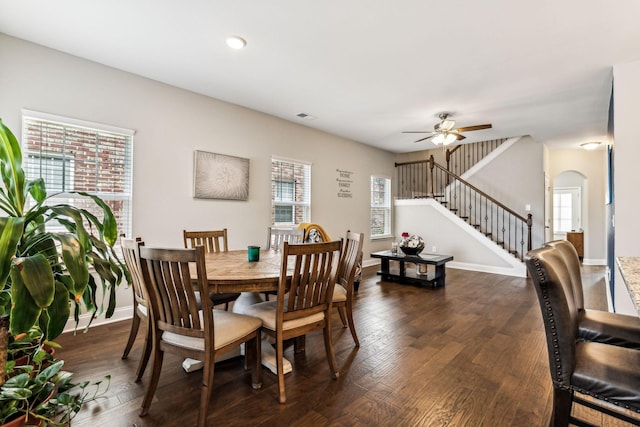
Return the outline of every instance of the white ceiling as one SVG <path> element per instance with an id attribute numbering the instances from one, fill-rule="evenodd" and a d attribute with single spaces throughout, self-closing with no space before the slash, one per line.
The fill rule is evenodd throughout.
<path id="1" fill-rule="evenodd" d="M 0 0 L 0 32 L 146 77 L 395 152 L 409 152 L 433 147 L 430 142 L 412 143 L 422 136 L 400 133 L 404 130 L 432 130 L 440 111 L 452 112 L 456 127 L 492 123 L 493 129 L 466 133 L 466 142 L 529 134 L 536 140 L 560 147 L 573 147 L 590 140 L 605 140 L 613 65 L 640 59 L 640 1 L 634 0 L 489 0 L 485 1 L 379 0 L 186 0 Z M 223 41 L 227 35 L 240 35 L 248 41 L 246 49 L 232 52 Z M 302 112 L 317 117 L 310 121 L 295 117 Z"/>

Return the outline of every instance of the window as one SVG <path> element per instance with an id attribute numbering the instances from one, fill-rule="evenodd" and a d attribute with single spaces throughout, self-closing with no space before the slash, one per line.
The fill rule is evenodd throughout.
<path id="1" fill-rule="evenodd" d="M 371 176 L 371 212 L 370 233 L 372 238 L 379 237 L 387 237 L 391 235 L 391 179 L 379 176 Z"/>
<path id="2" fill-rule="evenodd" d="M 554 188 L 553 195 L 553 211 L 554 233 L 565 233 L 569 231 L 581 229 L 580 212 L 580 188 L 575 188 Z"/>
<path id="3" fill-rule="evenodd" d="M 293 225 L 305 222 L 310 222 L 311 178 L 311 165 L 307 163 L 276 158 L 272 158 L 271 179 L 272 208 L 271 213 L 271 223 L 274 225 Z"/>
<path id="4" fill-rule="evenodd" d="M 133 131 L 25 110 L 23 114 L 23 166 L 27 179 L 32 180 L 42 177 L 45 181 L 47 193 L 54 196 L 47 201 L 51 204 L 63 203 L 86 209 L 97 216 L 101 214 L 90 200 L 72 192 L 79 191 L 90 193 L 101 197 L 111 208 L 118 223 L 118 232 L 131 236 L 131 197 L 132 175 L 131 154 Z"/>

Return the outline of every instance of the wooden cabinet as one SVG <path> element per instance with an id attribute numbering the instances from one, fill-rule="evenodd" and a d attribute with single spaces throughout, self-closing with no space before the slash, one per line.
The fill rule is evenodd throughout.
<path id="1" fill-rule="evenodd" d="M 581 261 L 584 256 L 584 234 L 583 230 L 578 232 L 566 232 L 566 238 L 575 248 Z"/>

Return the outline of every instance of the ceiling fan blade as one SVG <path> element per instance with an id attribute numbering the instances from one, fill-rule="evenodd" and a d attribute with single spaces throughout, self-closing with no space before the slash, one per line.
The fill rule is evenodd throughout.
<path id="1" fill-rule="evenodd" d="M 431 135 L 417 140 L 415 141 L 413 142 L 415 143 L 420 142 L 431 138 L 435 135 Z"/>
<path id="2" fill-rule="evenodd" d="M 458 133 L 451 132 L 449 133 L 454 133 L 452 134 L 456 135 L 456 139 L 459 141 L 464 139 L 467 138 L 463 135 Z"/>
<path id="3" fill-rule="evenodd" d="M 481 125 L 478 125 L 465 127 L 459 128 L 454 131 L 458 132 L 464 132 L 488 129 L 492 128 L 492 124 L 485 124 Z"/>

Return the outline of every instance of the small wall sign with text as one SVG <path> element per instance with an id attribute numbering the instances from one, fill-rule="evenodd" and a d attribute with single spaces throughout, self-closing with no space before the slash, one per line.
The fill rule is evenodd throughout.
<path id="1" fill-rule="evenodd" d="M 338 189 L 337 196 L 340 198 L 352 198 L 351 185 L 353 181 L 352 178 L 353 172 L 337 169 L 336 170 L 338 175 L 336 179 L 338 185 Z"/>

